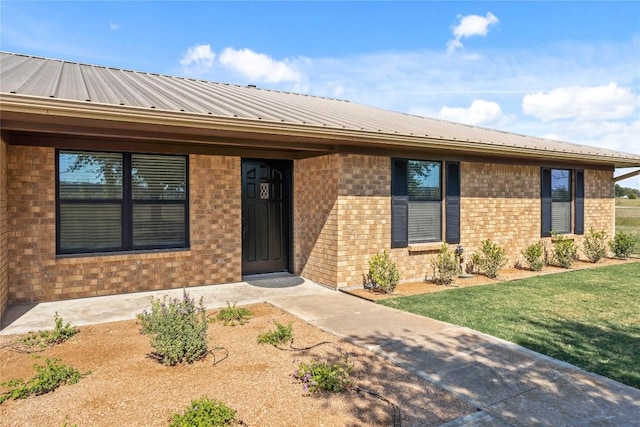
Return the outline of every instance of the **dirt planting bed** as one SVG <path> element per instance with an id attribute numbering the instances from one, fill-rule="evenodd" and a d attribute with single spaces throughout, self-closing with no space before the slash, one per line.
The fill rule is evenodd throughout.
<path id="1" fill-rule="evenodd" d="M 217 321 L 209 326 L 210 347 L 215 351 L 197 363 L 167 367 L 147 356 L 152 350 L 147 337 L 142 335 L 135 320 L 80 327 L 79 333 L 65 343 L 31 354 L 16 351 L 12 344 L 17 336 L 3 336 L 0 352 L 0 382 L 15 378 L 28 379 L 34 375 L 33 363 L 44 364 L 45 358 L 59 358 L 64 364 L 92 373 L 73 385 L 64 385 L 50 393 L 21 400 L 9 400 L 0 405 L 0 424 L 10 426 L 61 426 L 66 425 L 89 426 L 166 426 L 172 413 L 183 411 L 192 400 L 205 396 L 223 401 L 236 410 L 240 419 L 248 426 L 394 426 L 394 414 L 400 413 L 402 426 L 434 426 L 473 412 L 474 408 L 452 395 L 422 380 L 373 353 L 353 345 L 318 329 L 268 304 L 249 306 L 254 315 L 247 325 L 225 327 Z M 324 360 L 335 358 L 339 350 L 347 353 L 354 366 L 352 373 L 354 385 L 375 392 L 378 396 L 352 390 L 336 394 L 308 394 L 292 375 L 298 362 L 315 359 Z M 275 322 L 293 325 L 294 342 L 281 348 L 256 343 L 258 335 L 274 328 Z"/>

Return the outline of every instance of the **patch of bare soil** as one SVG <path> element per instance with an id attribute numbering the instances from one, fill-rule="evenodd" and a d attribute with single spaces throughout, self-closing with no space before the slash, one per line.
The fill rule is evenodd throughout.
<path id="1" fill-rule="evenodd" d="M 199 362 L 171 367 L 164 366 L 147 356 L 152 350 L 147 337 L 142 335 L 135 320 L 81 327 L 79 333 L 67 342 L 35 353 L 40 359 L 11 349 L 10 343 L 17 337 L 3 337 L 0 352 L 0 383 L 13 378 L 29 379 L 34 375 L 33 363 L 44 364 L 45 358 L 60 358 L 63 363 L 92 373 L 73 385 L 65 385 L 50 393 L 21 400 L 10 400 L 0 405 L 0 424 L 10 426 L 61 426 L 65 424 L 83 426 L 166 426 L 172 413 L 181 412 L 195 399 L 203 396 L 223 401 L 236 410 L 241 420 L 249 426 L 393 426 L 394 407 L 376 396 L 350 391 L 337 394 L 305 394 L 303 386 L 291 376 L 299 361 L 316 359 L 325 360 L 337 357 L 339 347 L 354 365 L 352 374 L 354 385 L 380 394 L 400 409 L 402 426 L 434 426 L 473 412 L 474 408 L 454 396 L 413 375 L 371 352 L 344 341 L 268 304 L 249 306 L 254 315 L 247 325 L 225 327 L 217 321 L 209 326 L 210 347 L 215 351 Z M 274 328 L 274 322 L 293 325 L 294 343 L 281 348 L 257 344 L 258 335 Z"/>
<path id="2" fill-rule="evenodd" d="M 475 274 L 467 278 L 456 278 L 454 282 L 450 285 L 439 285 L 429 281 L 417 281 L 400 283 L 392 294 L 388 294 L 375 290 L 360 288 L 341 290 L 344 292 L 372 301 L 391 298 L 429 293 L 434 292 L 463 287 L 476 286 L 509 281 L 544 275 L 591 268 L 627 263 L 640 262 L 639 258 L 631 258 L 624 260 L 612 258 L 606 258 L 595 264 L 584 260 L 578 260 L 573 263 L 570 269 L 565 269 L 557 266 L 547 265 L 539 272 L 532 271 L 526 268 L 510 268 L 500 270 L 497 278 L 492 279 L 480 274 Z"/>

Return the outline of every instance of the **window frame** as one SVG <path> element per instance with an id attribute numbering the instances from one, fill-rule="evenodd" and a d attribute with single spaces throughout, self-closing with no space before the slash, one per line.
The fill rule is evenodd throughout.
<path id="1" fill-rule="evenodd" d="M 181 250 L 190 248 L 190 214 L 189 155 L 178 154 L 125 152 L 109 150 L 65 149 L 57 148 L 55 154 L 55 203 L 56 255 L 61 256 L 96 254 L 106 254 L 157 251 L 173 249 Z M 60 156 L 65 153 L 94 153 L 117 154 L 122 155 L 122 199 L 106 198 L 78 198 L 62 199 L 60 195 Z M 96 249 L 88 248 L 63 249 L 61 243 L 62 238 L 61 227 L 61 205 L 67 205 L 96 204 L 120 205 L 121 232 L 120 243 L 118 247 Z M 137 199 L 133 198 L 132 177 L 132 158 L 136 155 L 183 158 L 185 166 L 185 199 Z M 184 205 L 184 243 L 176 244 L 175 243 L 146 245 L 134 245 L 133 239 L 134 231 L 134 222 L 133 213 L 135 205 L 150 205 L 148 204 L 173 205 Z"/>
<path id="2" fill-rule="evenodd" d="M 584 210 L 585 188 L 585 170 L 577 168 L 566 168 L 543 166 L 541 169 L 541 184 L 540 188 L 541 212 L 541 237 L 551 237 L 553 232 L 563 235 L 569 235 L 571 234 L 580 235 L 584 234 Z M 559 232 L 553 229 L 553 203 L 569 203 L 569 211 L 568 213 L 569 225 L 568 231 L 564 231 Z M 553 196 L 553 171 L 560 171 L 558 170 L 569 171 L 568 197 L 561 199 Z"/>
<path id="3" fill-rule="evenodd" d="M 444 233 L 443 232 L 444 222 L 445 218 L 443 214 L 443 204 L 445 192 L 443 175 L 445 168 L 445 162 L 440 160 L 431 160 L 408 158 L 391 158 L 391 189 L 392 205 L 391 209 L 392 223 L 391 225 L 392 229 L 391 247 L 394 248 L 415 244 L 442 242 Z M 440 226 L 438 230 L 438 236 L 432 239 L 428 239 L 409 240 L 409 229 L 410 229 L 408 212 L 409 206 L 412 202 L 417 203 L 430 203 L 438 205 L 438 219 Z M 438 180 L 439 196 L 436 198 L 409 196 L 409 162 L 425 162 L 438 164 Z M 395 216 L 400 213 L 394 210 L 395 199 L 399 199 L 401 211 L 406 203 L 406 223 L 402 228 L 402 232 L 406 231 L 405 239 L 400 243 L 395 241 L 395 232 L 394 227 L 398 227 Z M 397 162 L 404 163 L 404 182 L 398 182 L 396 174 L 397 167 Z"/>
<path id="4" fill-rule="evenodd" d="M 573 185 L 574 180 L 573 177 L 574 170 L 570 169 L 550 168 L 551 172 L 551 220 L 553 225 L 554 211 L 554 204 L 557 208 L 561 204 L 568 204 L 568 212 L 566 213 L 568 221 L 568 228 L 562 231 L 554 230 L 552 225 L 551 231 L 560 234 L 571 234 L 573 229 L 574 221 L 572 221 L 573 205 L 572 207 L 574 194 Z M 560 197 L 554 196 L 554 172 L 568 172 L 567 197 Z"/>

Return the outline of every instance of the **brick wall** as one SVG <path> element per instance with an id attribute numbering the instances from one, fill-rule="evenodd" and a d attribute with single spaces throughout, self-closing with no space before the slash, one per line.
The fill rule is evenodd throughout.
<path id="1" fill-rule="evenodd" d="M 0 323 L 3 314 L 8 302 L 8 290 L 9 286 L 8 281 L 8 221 L 7 198 L 7 176 L 8 154 L 8 148 L 4 131 L 0 135 Z"/>
<path id="2" fill-rule="evenodd" d="M 461 241 L 466 253 L 470 255 L 481 246 L 481 242 L 488 238 L 505 248 L 509 262 L 508 266 L 513 266 L 521 257 L 520 252 L 529 245 L 540 240 L 541 203 L 540 198 L 540 167 L 532 166 L 462 162 L 461 170 Z"/>
<path id="3" fill-rule="evenodd" d="M 294 162 L 294 272 L 307 278 L 326 285 L 337 286 L 337 258 L 338 208 L 337 204 L 338 192 L 338 154 L 299 160 Z"/>
<path id="4" fill-rule="evenodd" d="M 405 280 L 424 276 L 424 266 L 430 254 L 418 252 L 409 253 L 406 249 L 390 249 L 390 193 L 391 165 L 389 157 L 342 154 L 297 160 L 294 166 L 294 220 L 295 272 L 311 280 L 334 287 L 338 287 L 362 284 L 363 276 L 368 270 L 368 260 L 379 251 L 389 250 Z"/>
<path id="5" fill-rule="evenodd" d="M 581 250 L 585 235 L 589 232 L 591 227 L 595 231 L 605 230 L 608 238 L 612 238 L 615 234 L 615 195 L 613 177 L 613 171 L 591 170 L 585 170 L 585 195 L 584 218 L 584 235 L 571 235 L 571 237 L 580 249 L 578 255 L 581 259 L 586 260 L 587 258 Z"/>
<path id="6" fill-rule="evenodd" d="M 9 303 L 18 303 L 53 300 L 229 282 L 241 280 L 241 196 L 240 157 L 231 157 L 190 155 L 190 236 L 191 246 L 190 250 L 116 255 L 80 256 L 57 258 L 55 252 L 55 149 L 41 147 L 9 146 L 8 152 L 9 260 Z"/>
<path id="7" fill-rule="evenodd" d="M 368 270 L 368 261 L 375 253 L 384 249 L 390 250 L 390 195 L 391 163 L 389 157 L 342 154 L 339 158 L 340 175 L 339 180 L 338 271 L 338 280 L 339 286 L 362 284 L 364 275 Z"/>
<path id="8" fill-rule="evenodd" d="M 615 233 L 615 195 L 613 177 L 613 171 L 607 171 L 585 170 L 585 211 L 584 218 L 586 234 L 592 226 L 594 230 L 605 230 L 609 237 L 613 237 Z"/>
<path id="9" fill-rule="evenodd" d="M 67 257 L 57 258 L 55 252 L 55 149 L 41 147 L 7 146 L 3 139 L 0 144 L 0 244 L 0 306 L 3 299 L 12 304 L 237 281 L 241 280 L 241 186 L 239 157 L 190 155 L 190 249 L 182 251 Z M 430 273 L 429 261 L 435 257 L 439 244 L 390 249 L 391 220 L 390 215 L 391 166 L 389 157 L 346 154 L 335 154 L 294 161 L 294 272 L 322 284 L 338 287 L 360 284 L 368 269 L 368 261 L 375 253 L 387 249 L 401 271 L 401 280 L 420 280 Z M 463 162 L 461 168 L 461 241 L 468 255 L 479 247 L 482 240 L 490 238 L 506 249 L 510 267 L 519 260 L 521 250 L 540 239 L 540 167 Z M 614 231 L 614 208 L 612 171 L 585 170 L 585 228 L 604 229 L 612 236 Z M 574 236 L 576 243 L 581 244 L 582 236 Z"/>
<path id="10" fill-rule="evenodd" d="M 314 268 L 296 269 L 298 273 L 322 283 L 338 287 L 362 284 L 362 276 L 368 271 L 368 261 L 375 253 L 385 249 L 389 251 L 401 274 L 401 281 L 421 280 L 431 272 L 430 262 L 436 255 L 440 244 L 412 245 L 408 248 L 390 249 L 390 157 L 339 154 L 297 162 L 296 168 L 296 229 L 309 226 L 309 220 L 300 220 L 306 216 L 315 218 L 316 233 L 297 234 L 296 247 L 296 257 L 310 253 Z M 532 166 L 461 162 L 461 242 L 469 257 L 487 237 L 506 249 L 510 267 L 522 259 L 521 251 L 531 244 L 540 240 L 540 167 Z M 614 219 L 614 204 L 611 171 L 585 170 L 585 228 L 605 229 L 612 236 Z M 571 236 L 580 246 L 583 236 Z M 337 258 L 332 255 L 331 247 L 336 247 Z M 337 178 L 337 200 L 333 195 Z M 306 235 L 322 237 L 306 239 Z M 313 176 L 317 177 L 315 187 L 312 181 Z M 319 169 L 326 173 L 317 175 Z M 313 246 L 320 242 L 319 249 Z"/>

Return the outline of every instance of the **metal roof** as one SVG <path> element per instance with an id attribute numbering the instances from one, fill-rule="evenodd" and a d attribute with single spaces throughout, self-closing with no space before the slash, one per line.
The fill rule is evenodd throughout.
<path id="1" fill-rule="evenodd" d="M 454 145 L 460 141 L 466 147 L 477 145 L 477 149 L 484 147 L 511 147 L 510 150 L 533 150 L 552 156 L 556 153 L 572 154 L 577 157 L 601 157 L 604 164 L 623 164 L 627 166 L 640 166 L 640 155 L 522 135 L 390 111 L 347 101 L 264 89 L 253 86 L 244 86 L 119 69 L 4 52 L 0 52 L 0 93 L 5 98 L 15 96 L 35 97 L 62 102 L 81 102 L 87 105 L 101 105 L 116 106 L 122 109 L 132 108 L 159 112 L 243 120 L 281 126 L 288 124 L 308 128 L 311 133 L 316 129 L 323 129 L 323 136 L 329 130 L 373 133 L 401 138 L 422 139 L 426 143 L 436 140 L 447 141 Z"/>

